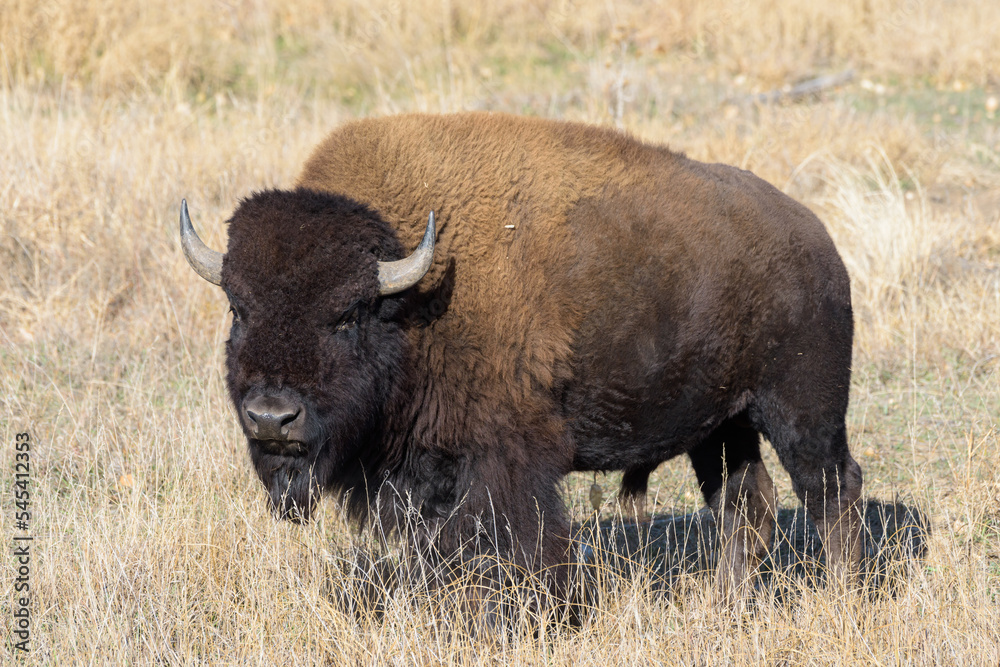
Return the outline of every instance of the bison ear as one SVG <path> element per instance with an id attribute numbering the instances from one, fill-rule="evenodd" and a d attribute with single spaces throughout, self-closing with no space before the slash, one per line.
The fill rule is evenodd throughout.
<path id="1" fill-rule="evenodd" d="M 190 265 L 201 277 L 217 286 L 221 285 L 221 274 L 223 254 L 208 248 L 201 240 L 193 228 L 188 212 L 185 198 L 181 204 L 180 219 L 180 231 L 182 247 L 186 258 Z"/>
<path id="2" fill-rule="evenodd" d="M 411 255 L 404 259 L 396 261 L 378 262 L 378 276 L 381 296 L 394 294 L 403 291 L 416 284 L 427 272 L 432 264 L 435 241 L 435 223 L 433 210 L 429 215 L 427 226 L 421 242 Z"/>

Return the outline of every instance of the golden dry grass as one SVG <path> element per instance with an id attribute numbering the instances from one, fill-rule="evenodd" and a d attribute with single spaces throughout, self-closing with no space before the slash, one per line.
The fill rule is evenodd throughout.
<path id="1" fill-rule="evenodd" d="M 1000 93 L 999 4 L 969 1 L 761 2 L 592 3 L 529 1 L 224 2 L 96 0 L 8 1 L 0 9 L 0 353 L 2 468 L 13 482 L 14 434 L 32 434 L 32 663 L 472 664 L 998 664 L 1000 642 L 1000 118 L 987 101 Z M 345 118 L 413 109 L 446 110 L 488 108 L 615 124 L 703 159 L 733 163 L 753 170 L 818 211 L 827 223 L 852 273 L 858 332 L 849 435 L 872 497 L 904 500 L 928 511 L 934 526 L 929 556 L 896 598 L 862 602 L 827 591 L 807 591 L 791 606 L 764 605 L 756 616 L 735 623 L 712 606 L 707 579 L 693 578 L 672 601 L 643 593 L 642 582 L 608 594 L 582 630 L 492 644 L 452 638 L 411 596 L 394 597 L 383 624 L 359 623 L 337 611 L 324 594 L 330 558 L 355 540 L 331 502 L 308 528 L 277 524 L 269 517 L 225 394 L 221 366 L 228 321 L 224 296 L 189 271 L 176 243 L 177 205 L 186 196 L 210 245 L 224 247 L 223 221 L 240 197 L 259 187 L 287 185 L 323 133 Z M 758 107 L 744 97 L 807 76 L 849 67 L 859 72 L 853 84 L 798 104 Z M 700 496 L 683 461 L 665 464 L 654 479 L 659 507 L 695 510 Z M 9 649 L 14 570 L 9 557 L 0 566 L 5 657 Z M 572 477 L 566 502 L 581 517 L 585 483 Z M 787 477 L 769 460 L 784 505 L 795 504 Z M 3 494 L 4 539 L 15 534 L 12 496 Z"/>

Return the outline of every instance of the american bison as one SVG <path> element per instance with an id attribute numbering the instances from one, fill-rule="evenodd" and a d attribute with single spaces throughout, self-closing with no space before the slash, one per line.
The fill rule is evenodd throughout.
<path id="1" fill-rule="evenodd" d="M 230 220 L 225 255 L 201 244 L 182 205 L 181 232 L 185 254 L 198 274 L 225 290 L 234 313 L 226 360 L 228 389 L 247 439 L 253 464 L 279 517 L 307 520 L 322 493 L 336 495 L 358 523 L 376 518 L 407 541 L 460 561 L 475 550 L 541 573 L 557 596 L 566 593 L 570 529 L 557 485 L 571 471 L 626 470 L 624 493 L 644 491 L 646 476 L 659 462 L 687 453 L 705 497 L 723 529 L 718 588 L 729 597 L 752 574 L 770 540 L 776 509 L 775 489 L 761 459 L 761 434 L 770 441 L 824 539 L 828 565 L 849 574 L 858 564 L 860 468 L 849 453 L 845 425 L 850 380 L 853 326 L 848 273 L 822 223 L 809 210 L 747 171 L 698 161 L 611 129 L 500 114 L 470 113 L 453 115 L 410 115 L 350 122 L 332 133 L 310 157 L 294 189 L 261 191 L 242 201 Z"/>

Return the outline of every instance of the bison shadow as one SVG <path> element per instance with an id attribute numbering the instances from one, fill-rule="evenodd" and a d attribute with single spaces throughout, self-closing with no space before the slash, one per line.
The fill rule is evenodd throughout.
<path id="1" fill-rule="evenodd" d="M 575 527 L 578 558 L 589 579 L 597 578 L 610 587 L 638 580 L 648 581 L 651 589 L 658 592 L 672 592 L 681 576 L 714 572 L 719 547 L 715 519 L 709 510 L 694 513 L 653 515 L 648 521 L 638 522 L 619 516 L 595 522 L 591 520 Z M 861 580 L 872 595 L 893 594 L 910 576 L 913 566 L 927 554 L 930 521 L 920 509 L 902 504 L 869 500 L 865 502 L 862 544 Z M 761 565 L 756 585 L 758 590 L 773 591 L 779 601 L 792 596 L 799 583 L 815 588 L 825 577 L 825 560 L 816 527 L 801 505 L 798 509 L 779 509 L 773 539 L 768 556 Z"/>
<path id="2" fill-rule="evenodd" d="M 573 525 L 577 580 L 585 589 L 576 591 L 584 605 L 599 604 L 600 592 L 643 584 L 654 594 L 673 595 L 681 578 L 688 575 L 702 576 L 714 571 L 719 550 L 715 520 L 708 509 L 693 513 L 653 515 L 648 521 L 637 522 L 620 516 Z M 438 579 L 438 587 L 453 575 L 439 564 L 415 563 L 396 554 L 355 547 L 332 560 L 325 587 L 328 598 L 345 613 L 380 621 L 398 594 L 409 596 L 427 589 L 428 579 Z M 862 580 L 870 596 L 893 595 L 909 578 L 915 565 L 926 555 L 931 528 L 927 516 L 917 508 L 902 504 L 869 500 L 865 503 L 861 571 Z M 817 530 L 803 508 L 779 510 L 769 556 L 763 561 L 755 584 L 759 593 L 771 592 L 778 602 L 793 602 L 803 585 L 811 589 L 823 585 L 825 562 Z"/>

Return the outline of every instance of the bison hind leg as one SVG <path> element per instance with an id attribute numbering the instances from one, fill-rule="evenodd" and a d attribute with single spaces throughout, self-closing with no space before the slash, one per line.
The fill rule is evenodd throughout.
<path id="1" fill-rule="evenodd" d="M 717 575 L 718 589 L 723 599 L 731 600 L 739 596 L 740 589 L 749 583 L 769 551 L 773 535 L 777 508 L 777 499 L 772 481 L 762 461 L 745 461 L 736 470 L 729 474 L 725 484 L 716 495 L 712 504 L 715 514 L 720 537 L 720 554 Z"/>
<path id="2" fill-rule="evenodd" d="M 850 454 L 846 428 L 846 413 L 849 401 L 852 324 L 849 302 L 830 296 L 829 300 L 817 302 L 813 321 L 796 332 L 797 339 L 776 350 L 751 400 L 749 410 L 752 423 L 767 437 L 791 479 L 795 492 L 804 504 L 819 533 L 827 565 L 833 576 L 847 584 L 854 584 L 860 567 L 860 500 L 863 480 L 861 468 Z M 841 298 L 847 298 L 846 280 Z"/>
<path id="3" fill-rule="evenodd" d="M 821 540 L 827 568 L 834 581 L 850 586 L 856 582 L 860 570 L 861 552 L 861 494 L 863 482 L 862 469 L 848 451 L 845 427 L 840 427 L 827 434 L 823 428 L 809 437 L 795 440 L 791 444 L 776 438 L 775 447 L 791 477 L 794 489 L 805 505 L 807 512 L 815 524 Z"/>
<path id="4" fill-rule="evenodd" d="M 723 423 L 704 441 L 689 452 L 690 457 L 704 496 L 715 517 L 719 536 L 719 550 L 717 576 L 717 589 L 723 599 L 732 603 L 757 573 L 760 564 L 770 549 L 777 510 L 777 499 L 773 484 L 760 456 L 760 435 L 755 429 L 745 426 L 742 420 L 730 419 Z"/>

